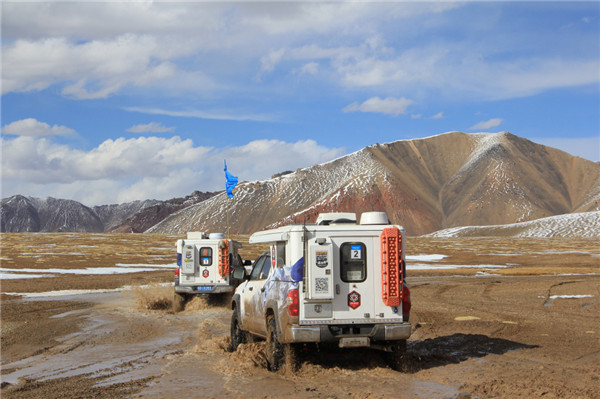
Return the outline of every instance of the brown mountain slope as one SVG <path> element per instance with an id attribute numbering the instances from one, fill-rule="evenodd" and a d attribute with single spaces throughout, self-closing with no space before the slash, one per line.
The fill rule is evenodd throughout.
<path id="1" fill-rule="evenodd" d="M 339 159 L 268 180 L 242 183 L 235 190 L 235 199 L 228 199 L 224 193 L 172 215 L 147 231 L 167 233 L 181 233 L 195 230 L 224 231 L 228 223 L 232 232 L 248 233 L 265 228 L 295 222 L 312 222 L 320 212 L 334 210 L 360 213 L 372 210 L 385 210 L 393 223 L 402 224 L 410 235 L 419 235 L 454 226 L 515 223 L 560 214 L 598 210 L 600 206 L 600 165 L 529 141 L 506 132 L 495 134 L 469 134 L 454 132 L 424 139 L 408 140 L 371 146 Z"/>

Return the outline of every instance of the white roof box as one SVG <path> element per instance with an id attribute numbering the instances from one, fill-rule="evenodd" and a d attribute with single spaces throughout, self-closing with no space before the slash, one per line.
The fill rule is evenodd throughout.
<path id="1" fill-rule="evenodd" d="M 385 225 L 390 224 L 386 213 L 384 212 L 365 212 L 361 214 L 360 225 Z"/>
<path id="2" fill-rule="evenodd" d="M 206 233 L 202 232 L 188 232 L 187 235 L 187 239 L 192 240 L 196 240 L 205 239 L 207 238 Z"/>
<path id="3" fill-rule="evenodd" d="M 319 215 L 316 221 L 316 225 L 324 225 L 346 223 L 356 223 L 356 214 L 354 213 L 333 212 L 329 213 L 323 213 Z"/>

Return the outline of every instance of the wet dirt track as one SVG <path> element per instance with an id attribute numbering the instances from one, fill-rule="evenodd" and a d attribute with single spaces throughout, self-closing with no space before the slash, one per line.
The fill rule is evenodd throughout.
<path id="1" fill-rule="evenodd" d="M 27 300 L 2 296 L 2 398 L 111 397 L 187 397 L 276 398 L 285 396 L 299 398 L 361 398 L 404 397 L 408 398 L 501 397 L 600 398 L 600 306 L 598 302 L 600 275 L 490 275 L 436 276 L 425 273 L 410 278 L 413 306 L 411 317 L 413 333 L 408 346 L 410 356 L 407 372 L 401 373 L 388 369 L 379 352 L 362 349 L 342 352 L 329 349 L 318 351 L 309 347 L 301 354 L 299 370 L 273 373 L 266 370 L 261 342 L 244 345 L 235 353 L 227 352 L 230 312 L 224 304 L 198 300 L 190 303 L 184 312 L 174 314 L 167 310 L 146 310 L 140 307 L 133 291 L 57 298 L 53 300 Z M 598 257 L 592 257 L 588 262 L 582 261 L 577 267 L 595 268 Z M 444 253 L 445 249 L 436 244 L 428 253 Z M 423 254 L 431 243 L 423 242 L 419 248 Z M 450 262 L 460 261 L 446 250 Z M 516 253 L 511 263 L 518 261 Z"/>

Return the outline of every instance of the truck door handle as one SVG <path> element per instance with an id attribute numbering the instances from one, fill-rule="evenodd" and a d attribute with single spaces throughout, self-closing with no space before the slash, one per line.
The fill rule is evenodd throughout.
<path id="1" fill-rule="evenodd" d="M 264 286 L 261 288 L 261 292 L 265 292 L 265 288 Z"/>
<path id="2" fill-rule="evenodd" d="M 253 290 L 253 287 L 249 287 L 248 290 L 251 291 Z"/>

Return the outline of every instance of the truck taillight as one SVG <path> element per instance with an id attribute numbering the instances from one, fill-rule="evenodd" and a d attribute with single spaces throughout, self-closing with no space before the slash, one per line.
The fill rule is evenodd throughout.
<path id="1" fill-rule="evenodd" d="M 402 306 L 403 314 L 409 314 L 411 309 L 411 303 L 410 292 L 409 288 L 405 285 L 403 288 L 402 297 Z"/>
<path id="2" fill-rule="evenodd" d="M 174 274 L 175 272 L 175 277 L 179 277 L 180 273 L 180 268 L 175 268 Z"/>
<path id="3" fill-rule="evenodd" d="M 298 316 L 299 314 L 299 292 L 297 288 L 295 289 L 289 290 L 287 295 L 288 301 L 288 311 L 290 316 Z"/>

